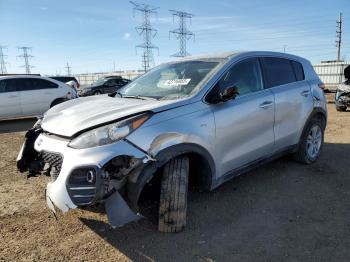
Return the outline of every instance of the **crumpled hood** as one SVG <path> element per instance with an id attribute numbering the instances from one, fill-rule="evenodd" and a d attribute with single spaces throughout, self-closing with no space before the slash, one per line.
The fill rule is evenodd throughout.
<path id="1" fill-rule="evenodd" d="M 100 96 L 95 96 L 80 98 L 68 101 L 58 105 L 47 111 L 44 115 L 41 126 L 46 131 L 50 133 L 67 137 L 70 137 L 83 130 L 108 122 L 114 121 L 131 115 L 148 111 L 156 112 L 183 104 L 186 101 L 166 100 L 162 101 L 152 100 L 146 100 L 122 98 L 110 97 L 107 95 L 102 95 Z"/>

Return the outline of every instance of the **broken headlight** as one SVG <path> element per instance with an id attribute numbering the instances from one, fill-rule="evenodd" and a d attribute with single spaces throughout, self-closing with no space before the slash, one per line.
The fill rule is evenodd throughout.
<path id="1" fill-rule="evenodd" d="M 104 145 L 110 144 L 116 142 L 121 139 L 122 139 L 128 135 L 143 124 L 151 116 L 148 114 L 144 114 L 134 117 L 115 123 L 100 127 L 84 133 L 78 136 L 72 140 L 69 144 L 70 147 L 77 149 L 82 149 Z"/>

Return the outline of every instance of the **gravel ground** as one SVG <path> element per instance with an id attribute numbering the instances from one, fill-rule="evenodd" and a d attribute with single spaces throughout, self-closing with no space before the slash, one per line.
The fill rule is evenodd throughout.
<path id="1" fill-rule="evenodd" d="M 27 179 L 16 170 L 15 160 L 24 136 L 23 132 L 0 134 L 0 261 L 36 261 L 40 260 L 51 261 L 98 261 L 252 261 L 350 261 L 350 176 L 349 158 L 350 152 L 350 112 L 339 113 L 335 111 L 334 105 L 329 104 L 329 118 L 322 155 L 318 162 L 310 166 L 300 165 L 287 157 L 280 159 L 230 181 L 213 192 L 194 192 L 190 194 L 188 224 L 184 232 L 176 234 L 166 234 L 157 232 L 155 225 L 145 219 L 115 230 L 110 228 L 102 208 L 86 210 L 74 210 L 64 215 L 59 215 L 57 222 L 47 209 L 44 197 L 44 188 L 49 178 L 43 176 Z"/>

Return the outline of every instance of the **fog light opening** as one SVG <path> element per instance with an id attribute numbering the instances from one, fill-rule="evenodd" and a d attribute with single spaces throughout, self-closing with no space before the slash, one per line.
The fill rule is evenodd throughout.
<path id="1" fill-rule="evenodd" d="M 94 183 L 95 179 L 95 174 L 93 170 L 89 170 L 88 172 L 87 170 L 86 177 L 86 181 L 90 183 Z"/>

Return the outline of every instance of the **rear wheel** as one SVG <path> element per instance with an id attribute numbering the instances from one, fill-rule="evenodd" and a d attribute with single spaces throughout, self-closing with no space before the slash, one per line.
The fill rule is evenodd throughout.
<path id="1" fill-rule="evenodd" d="M 306 129 L 305 129 L 301 138 L 298 150 L 295 154 L 294 158 L 301 163 L 310 164 L 314 163 L 318 158 L 320 154 L 322 147 L 324 139 L 324 133 L 325 127 L 322 120 L 318 118 L 313 118 L 308 124 Z"/>
<path id="2" fill-rule="evenodd" d="M 180 156 L 169 161 L 164 167 L 161 184 L 160 200 L 159 211 L 159 219 L 158 230 L 162 232 L 179 232 L 183 230 L 186 224 L 187 201 L 188 187 L 189 161 L 188 156 Z"/>

